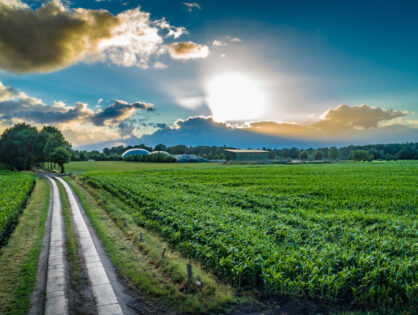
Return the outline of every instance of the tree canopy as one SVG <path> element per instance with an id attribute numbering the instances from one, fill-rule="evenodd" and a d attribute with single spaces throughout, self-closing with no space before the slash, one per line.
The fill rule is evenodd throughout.
<path id="1" fill-rule="evenodd" d="M 20 123 L 4 131 L 0 138 L 0 161 L 10 165 L 14 170 L 25 170 L 30 169 L 35 165 L 44 162 L 56 163 L 60 166 L 62 171 L 64 170 L 63 164 L 68 162 L 71 156 L 71 144 L 65 138 L 58 128 L 51 126 L 45 126 L 39 132 L 36 128 L 24 123 Z"/>

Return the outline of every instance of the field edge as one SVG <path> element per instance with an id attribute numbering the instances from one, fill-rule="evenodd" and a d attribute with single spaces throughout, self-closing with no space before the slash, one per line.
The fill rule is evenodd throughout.
<path id="1" fill-rule="evenodd" d="M 31 301 L 30 300 L 31 294 L 35 286 L 38 261 L 42 248 L 42 242 L 45 232 L 45 226 L 48 212 L 50 197 L 50 187 L 48 182 L 44 179 L 36 178 L 36 182 L 26 205 L 20 217 L 19 222 L 9 239 L 7 244 L 2 249 L 0 260 L 0 299 L 0 313 L 26 314 L 29 309 Z"/>
<path id="2" fill-rule="evenodd" d="M 189 261 L 170 249 L 166 243 L 153 233 L 135 225 L 131 216 L 121 210 L 122 204 L 110 196 L 104 196 L 99 192 L 79 182 L 76 177 L 64 177 L 76 193 L 108 255 L 117 270 L 134 290 L 143 292 L 157 303 L 167 304 L 167 308 L 173 308 L 173 312 L 179 311 L 183 312 L 196 313 L 220 311 L 228 308 L 238 300 L 234 297 L 234 293 L 229 285 L 217 281 L 216 277 L 202 270 L 199 264 L 195 262 L 191 262 L 195 279 L 203 283 L 202 288 L 197 288 L 193 283 L 190 287 L 187 283 L 187 276 L 186 265 Z M 139 242 L 139 233 L 142 233 L 144 241 Z M 160 257 L 165 247 L 165 258 Z"/>

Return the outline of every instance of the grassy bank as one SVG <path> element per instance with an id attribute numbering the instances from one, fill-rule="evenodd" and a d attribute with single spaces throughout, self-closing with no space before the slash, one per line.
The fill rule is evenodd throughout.
<path id="1" fill-rule="evenodd" d="M 30 307 L 30 296 L 35 285 L 36 281 L 37 264 L 42 247 L 42 242 L 45 230 L 45 224 L 48 212 L 50 191 L 49 184 L 46 180 L 37 178 L 35 187 L 27 205 L 21 217 L 18 225 L 9 240 L 7 245 L 1 249 L 0 264 L 0 314 L 26 314 Z"/>
<path id="2" fill-rule="evenodd" d="M 217 282 L 213 276 L 203 271 L 197 263 L 192 262 L 194 281 L 200 281 L 201 286 L 187 281 L 187 274 L 186 267 L 188 260 L 182 257 L 177 253 L 169 249 L 168 245 L 155 235 L 137 226 L 129 215 L 125 204 L 103 191 L 95 191 L 90 187 L 84 186 L 72 179 L 66 178 L 78 196 L 107 253 L 115 266 L 133 288 L 137 289 L 162 303 L 166 303 L 183 312 L 201 313 L 221 308 L 234 300 L 232 291 L 229 286 Z M 139 240 L 139 233 L 142 233 L 143 241 Z M 163 249 L 166 248 L 164 258 L 162 256 Z"/>

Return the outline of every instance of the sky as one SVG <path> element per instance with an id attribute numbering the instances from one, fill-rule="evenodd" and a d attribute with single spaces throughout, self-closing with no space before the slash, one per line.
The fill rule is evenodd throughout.
<path id="1" fill-rule="evenodd" d="M 0 132 L 22 121 L 36 126 L 53 125 L 59 127 L 75 148 L 96 149 L 119 144 L 224 145 L 244 148 L 337 145 L 418 141 L 418 32 L 418 1 L 279 1 L 201 0 L 194 2 L 167 0 L 131 0 L 39 1 L 0 0 Z"/>

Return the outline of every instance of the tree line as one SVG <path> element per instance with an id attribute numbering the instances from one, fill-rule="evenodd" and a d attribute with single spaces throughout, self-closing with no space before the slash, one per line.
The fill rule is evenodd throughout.
<path id="1" fill-rule="evenodd" d="M 326 159 L 331 160 L 386 160 L 409 159 L 418 159 L 418 143 L 405 143 L 401 144 L 377 144 L 356 146 L 332 147 L 310 148 L 302 149 L 294 147 L 292 148 L 267 148 L 263 147 L 262 149 L 268 151 L 268 158 L 271 160 L 289 160 L 293 159 L 308 160 L 322 160 Z M 190 154 L 197 155 L 210 160 L 221 160 L 225 159 L 225 149 L 234 149 L 233 147 L 219 146 L 202 146 L 190 147 L 185 145 L 167 146 L 160 144 L 154 147 L 144 145 L 144 144 L 132 146 L 117 146 L 110 148 L 106 148 L 101 152 L 96 150 L 92 151 L 85 151 L 73 150 L 71 159 L 74 161 L 99 160 L 103 161 L 110 160 L 121 160 L 123 153 L 127 150 L 135 148 L 141 148 L 150 151 L 165 151 L 171 154 Z"/>
<path id="2" fill-rule="evenodd" d="M 56 164 L 60 167 L 61 172 L 65 172 L 64 165 L 70 161 L 71 157 L 71 144 L 65 138 L 58 128 L 51 126 L 44 126 L 41 130 L 24 123 L 20 123 L 4 131 L 0 138 L 0 162 L 6 163 L 14 170 L 27 170 L 36 165 L 43 165 L 46 163 L 52 170 Z"/>
<path id="3" fill-rule="evenodd" d="M 224 146 L 202 146 L 190 147 L 185 145 L 167 146 L 160 144 L 153 147 L 142 144 L 133 146 L 119 146 L 103 149 L 102 152 L 97 151 L 73 150 L 70 143 L 66 140 L 60 130 L 52 126 L 46 126 L 39 130 L 25 123 L 21 123 L 6 129 L 0 137 L 0 162 L 8 164 L 13 170 L 27 170 L 36 165 L 47 165 L 52 170 L 57 164 L 64 173 L 64 164 L 73 161 L 102 160 L 122 160 L 122 155 L 127 149 L 140 148 L 150 151 L 165 151 L 171 154 L 187 154 L 196 155 L 211 160 L 225 160 L 225 150 L 235 148 Z M 308 160 L 379 160 L 418 159 L 418 143 L 405 143 L 401 144 L 379 144 L 356 146 L 311 148 L 301 149 L 295 147 L 291 148 L 261 148 L 267 151 L 269 160 L 289 160 L 293 159 Z M 143 157 L 130 157 L 131 160 L 143 160 L 149 162 L 174 162 L 173 158 L 159 154 Z"/>

